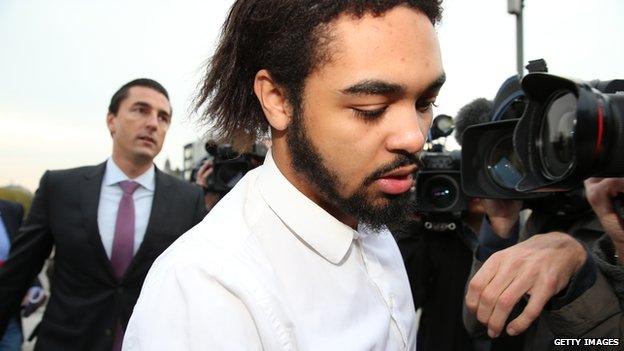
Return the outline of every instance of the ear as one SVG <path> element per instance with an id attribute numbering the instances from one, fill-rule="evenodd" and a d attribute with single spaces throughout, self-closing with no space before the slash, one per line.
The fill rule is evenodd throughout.
<path id="1" fill-rule="evenodd" d="M 115 132 L 116 127 L 115 124 L 115 120 L 114 120 L 116 116 L 112 113 L 110 111 L 107 115 L 106 122 L 111 136 L 113 136 Z"/>
<path id="2" fill-rule="evenodd" d="M 257 72 L 254 82 L 254 91 L 261 105 L 267 119 L 272 128 L 280 131 L 284 131 L 290 123 L 292 112 L 291 114 L 292 109 L 286 97 L 284 90 L 275 83 L 271 75 L 267 70 L 264 69 Z"/>

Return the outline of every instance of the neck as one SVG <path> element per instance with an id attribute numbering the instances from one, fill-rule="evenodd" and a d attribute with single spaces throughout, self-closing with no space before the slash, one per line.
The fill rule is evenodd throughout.
<path id="1" fill-rule="evenodd" d="M 139 162 L 135 160 L 128 159 L 127 157 L 123 157 L 117 153 L 113 152 L 112 158 L 116 164 L 125 175 L 132 179 L 136 178 L 146 172 L 153 164 L 151 160 L 147 160 L 143 162 Z"/>
<path id="2" fill-rule="evenodd" d="M 303 194 L 335 218 L 341 222 L 357 231 L 358 220 L 355 218 L 346 214 L 332 203 L 322 196 L 316 187 L 311 184 L 306 177 L 295 170 L 292 166 L 292 160 L 284 139 L 273 137 L 271 151 L 273 159 L 277 167 L 280 171 L 292 185 Z"/>

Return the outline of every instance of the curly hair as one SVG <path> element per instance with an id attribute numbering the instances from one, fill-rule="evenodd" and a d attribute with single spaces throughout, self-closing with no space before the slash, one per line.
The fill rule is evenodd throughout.
<path id="1" fill-rule="evenodd" d="M 249 147 L 258 137 L 267 133 L 269 126 L 253 90 L 253 85 L 256 73 L 262 69 L 268 70 L 276 83 L 284 89 L 287 98 L 296 112 L 301 105 L 302 88 L 308 75 L 332 58 L 328 46 L 332 39 L 328 24 L 344 13 L 359 18 L 368 13 L 378 16 L 399 5 L 406 5 L 425 14 L 434 25 L 441 19 L 441 0 L 241 0 L 236 0 L 223 26 L 218 47 L 206 66 L 206 70 L 194 102 L 196 111 L 202 110 L 200 121 L 209 126 L 216 137 L 221 141 L 233 144 L 240 152 Z"/>

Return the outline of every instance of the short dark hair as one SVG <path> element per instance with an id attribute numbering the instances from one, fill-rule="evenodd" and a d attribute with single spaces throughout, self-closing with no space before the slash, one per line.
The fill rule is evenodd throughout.
<path id="1" fill-rule="evenodd" d="M 461 145 L 463 140 L 462 135 L 465 129 L 473 125 L 488 122 L 490 121 L 490 116 L 492 112 L 493 102 L 485 98 L 477 98 L 460 109 L 457 114 L 454 120 L 455 128 L 455 137 L 458 143 Z"/>
<path id="2" fill-rule="evenodd" d="M 140 78 L 131 81 L 125 84 L 120 88 L 115 93 L 112 97 L 109 106 L 108 111 L 114 115 L 118 114 L 119 107 L 122 101 L 127 98 L 129 89 L 135 86 L 138 86 L 150 88 L 162 94 L 169 100 L 169 96 L 167 91 L 161 84 L 154 80 L 147 78 Z"/>
<path id="3" fill-rule="evenodd" d="M 368 13 L 378 16 L 399 5 L 406 5 L 425 14 L 434 25 L 441 19 L 441 0 L 308 0 L 236 0 L 223 26 L 219 44 L 207 67 L 195 101 L 196 112 L 205 107 L 200 120 L 212 129 L 222 142 L 229 142 L 241 149 L 248 148 L 258 137 L 268 132 L 269 126 L 253 90 L 253 83 L 257 72 L 262 69 L 268 70 L 275 82 L 285 89 L 286 97 L 296 110 L 301 106 L 301 95 L 305 80 L 311 72 L 330 59 L 328 47 L 332 37 L 325 26 L 342 14 L 348 14 L 360 18 Z"/>

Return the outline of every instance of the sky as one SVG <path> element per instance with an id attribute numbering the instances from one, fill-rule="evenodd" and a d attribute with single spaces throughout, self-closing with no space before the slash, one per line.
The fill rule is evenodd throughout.
<path id="1" fill-rule="evenodd" d="M 110 96 L 122 85 L 135 78 L 148 77 L 160 82 L 169 90 L 174 116 L 164 147 L 155 161 L 160 168 L 168 158 L 173 167 L 182 167 L 183 146 L 201 137 L 205 130 L 194 121 L 196 117 L 191 110 L 191 102 L 203 72 L 203 65 L 213 52 L 221 26 L 233 1 L 167 0 L 118 0 L 96 1 L 72 0 L 0 0 L 0 185 L 21 185 L 34 192 L 44 171 L 50 169 L 60 169 L 100 163 L 111 154 L 112 145 L 105 121 Z M 551 73 L 586 80 L 624 78 L 624 47 L 614 44 L 624 39 L 624 0 L 524 0 L 524 61 L 545 58 Z M 443 21 L 437 26 L 447 81 L 438 98 L 435 113 L 454 115 L 462 106 L 479 97 L 493 98 L 501 83 L 516 72 L 516 17 L 507 13 L 507 0 L 444 0 Z"/>

